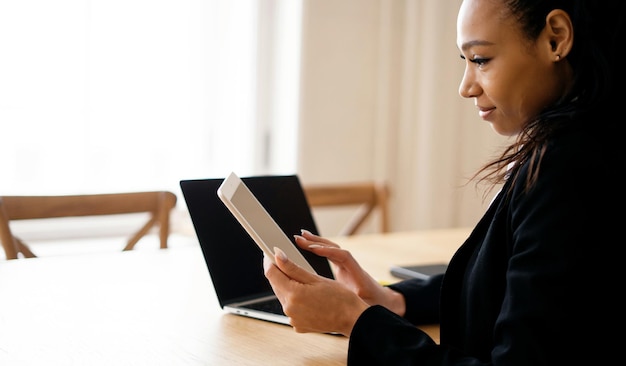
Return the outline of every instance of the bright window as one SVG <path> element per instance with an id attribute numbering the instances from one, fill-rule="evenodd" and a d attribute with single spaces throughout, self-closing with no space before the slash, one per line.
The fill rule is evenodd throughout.
<path id="1" fill-rule="evenodd" d="M 182 179 L 224 176 L 233 169 L 241 175 L 289 172 L 295 170 L 300 14 L 300 1 L 244 0 L 21 0 L 0 2 L 0 154 L 3 166 L 0 178 L 0 194 L 66 194 L 90 192 L 166 189 L 179 193 L 178 182 Z"/>

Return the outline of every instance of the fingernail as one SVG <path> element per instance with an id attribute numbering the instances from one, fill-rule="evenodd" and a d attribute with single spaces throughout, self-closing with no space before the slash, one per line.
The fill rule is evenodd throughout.
<path id="1" fill-rule="evenodd" d="M 323 246 L 318 244 L 312 244 L 307 247 L 309 248 L 323 248 Z"/>
<path id="2" fill-rule="evenodd" d="M 280 248 L 276 247 L 274 247 L 274 252 L 278 257 L 279 258 L 283 261 L 287 261 L 288 259 L 286 255 Z"/>
<path id="3" fill-rule="evenodd" d="M 305 229 L 301 229 L 301 233 L 304 234 L 314 235 L 311 233 L 311 232 Z"/>

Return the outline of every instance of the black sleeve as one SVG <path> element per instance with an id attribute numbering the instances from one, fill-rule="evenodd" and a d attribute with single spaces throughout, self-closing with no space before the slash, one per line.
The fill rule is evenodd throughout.
<path id="1" fill-rule="evenodd" d="M 348 365 L 406 365 L 417 364 L 416 362 L 423 359 L 424 355 L 437 348 L 436 343 L 425 333 L 403 318 L 381 306 L 372 306 L 363 313 L 355 325 L 350 338 L 348 353 Z"/>
<path id="2" fill-rule="evenodd" d="M 395 291 L 400 292 L 404 296 L 406 303 L 406 313 L 403 317 L 410 322 L 417 325 L 424 324 L 435 324 L 440 322 L 439 313 L 439 305 L 440 289 L 443 277 L 443 274 L 430 277 L 428 280 L 414 279 L 406 280 L 387 286 Z"/>

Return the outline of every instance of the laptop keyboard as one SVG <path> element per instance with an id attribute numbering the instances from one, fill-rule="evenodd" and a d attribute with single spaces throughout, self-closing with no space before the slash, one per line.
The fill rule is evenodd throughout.
<path id="1" fill-rule="evenodd" d="M 258 303 L 252 303 L 245 306 L 251 309 L 264 311 L 280 315 L 284 315 L 282 308 L 282 306 L 278 300 L 279 299 L 269 299 L 269 300 L 257 302 Z"/>

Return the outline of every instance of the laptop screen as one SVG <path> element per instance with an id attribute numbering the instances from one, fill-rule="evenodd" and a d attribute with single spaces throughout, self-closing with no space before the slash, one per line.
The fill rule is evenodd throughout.
<path id="1" fill-rule="evenodd" d="M 235 301 L 242 301 L 274 293 L 264 275 L 262 266 L 263 256 L 262 252 L 217 196 L 217 191 L 224 178 L 211 179 L 181 180 L 180 185 L 218 298 L 221 305 Z M 288 237 L 293 240 L 293 235 L 300 233 L 300 229 L 307 229 L 314 233 L 318 232 L 300 182 L 296 175 L 266 176 L 243 177 L 242 179 Z M 328 260 L 307 251 L 301 251 L 316 271 L 322 276 L 334 278 Z"/>

